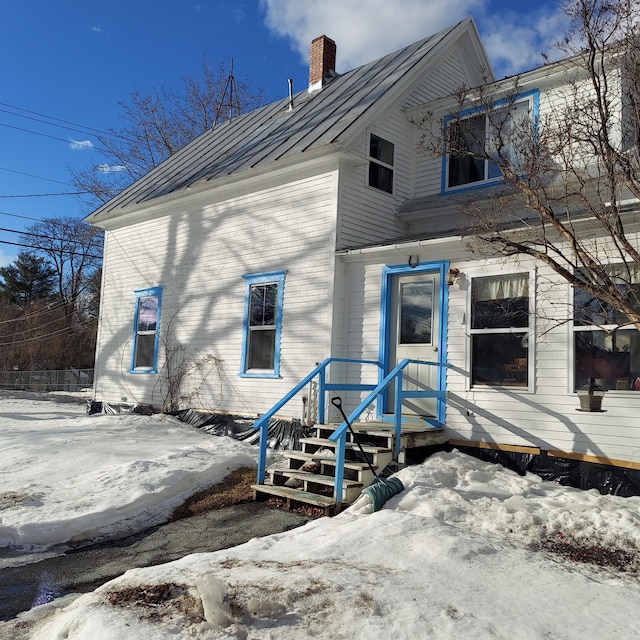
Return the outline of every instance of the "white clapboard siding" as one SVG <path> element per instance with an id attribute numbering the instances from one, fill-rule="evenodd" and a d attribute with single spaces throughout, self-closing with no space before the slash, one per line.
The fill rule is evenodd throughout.
<path id="1" fill-rule="evenodd" d="M 105 270 L 97 368 L 96 396 L 107 402 L 141 403 L 162 406 L 162 375 L 129 373 L 135 297 L 134 289 L 163 286 L 161 333 L 169 331 L 170 340 L 196 359 L 209 354 L 217 359 L 217 365 L 207 368 L 207 377 L 191 406 L 252 414 L 265 411 L 328 354 L 330 346 L 336 174 L 328 173 L 211 205 L 164 210 L 151 220 L 107 232 L 107 266 Z M 245 287 L 243 275 L 285 270 L 281 351 L 281 379 L 240 378 Z M 299 407 L 293 407 L 291 415 L 300 415 Z M 165 361 L 160 347 L 159 367 Z"/>
<path id="2" fill-rule="evenodd" d="M 415 153 L 411 128 L 403 114 L 399 110 L 395 110 L 384 119 L 372 125 L 358 137 L 352 146 L 354 153 L 363 159 L 362 163 L 347 172 L 341 173 L 340 206 L 340 224 L 338 234 L 338 248 L 358 246 L 379 242 L 394 236 L 399 237 L 407 231 L 405 225 L 397 219 L 395 212 L 398 206 L 411 196 L 413 188 L 413 160 Z M 394 189 L 392 195 L 368 185 L 368 164 L 367 160 L 369 136 L 373 133 L 394 144 Z"/>
<path id="3" fill-rule="evenodd" d="M 468 86 L 469 78 L 461 61 L 459 52 L 454 49 L 450 49 L 443 58 L 433 62 L 427 74 L 405 99 L 401 107 L 407 110 L 453 94 L 463 85 Z"/>
<path id="4" fill-rule="evenodd" d="M 640 463 L 640 433 L 637 429 L 637 415 L 640 408 L 640 393 L 609 390 L 604 399 L 605 413 L 587 413 L 578 411 L 579 401 L 571 387 L 573 377 L 570 345 L 573 338 L 570 325 L 558 317 L 556 322 L 548 322 L 549 311 L 560 308 L 566 313 L 570 307 L 571 288 L 548 269 L 521 262 L 485 261 L 468 256 L 468 260 L 452 262 L 464 275 L 465 279 L 449 288 L 447 351 L 447 362 L 453 366 L 447 373 L 446 430 L 451 439 L 525 446 Z M 538 332 L 531 353 L 534 360 L 534 379 L 530 390 L 505 387 L 471 387 L 469 383 L 469 300 L 470 290 L 468 278 L 496 271 L 498 264 L 502 272 L 521 271 L 527 266 L 534 270 L 536 287 L 533 297 L 540 317 L 533 318 Z M 347 356 L 354 358 L 377 358 L 379 351 L 381 276 L 384 265 L 402 264 L 407 255 L 399 251 L 387 251 L 382 259 L 353 254 L 345 259 L 348 300 Z M 357 403 L 361 396 L 349 394 L 350 405 Z"/>

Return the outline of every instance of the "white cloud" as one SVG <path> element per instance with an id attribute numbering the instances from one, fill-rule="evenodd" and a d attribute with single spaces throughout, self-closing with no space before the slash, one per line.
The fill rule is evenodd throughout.
<path id="1" fill-rule="evenodd" d="M 445 27 L 455 23 L 471 14 L 483 11 L 485 0 L 393 0 L 367 0 L 365 4 L 362 0 L 299 0 L 259 0 L 266 13 L 266 21 L 269 28 L 280 35 L 290 38 L 304 60 L 308 60 L 310 43 L 314 38 L 324 34 L 333 39 L 337 45 L 337 71 L 344 72 L 426 37 Z"/>
<path id="2" fill-rule="evenodd" d="M 543 53 L 548 54 L 550 59 L 563 57 L 553 46 L 561 39 L 567 28 L 567 18 L 559 5 L 553 3 L 544 5 L 536 11 L 531 11 L 526 14 L 502 13 L 499 22 L 490 16 L 483 17 L 479 24 L 479 31 L 495 72 L 498 78 L 538 67 L 544 63 Z"/>
<path id="3" fill-rule="evenodd" d="M 93 149 L 94 147 L 93 143 L 89 140 L 78 141 L 70 138 L 69 141 L 69 147 L 75 151 L 80 150 L 84 150 Z"/>
<path id="4" fill-rule="evenodd" d="M 113 173 L 117 173 L 121 172 L 126 171 L 126 166 L 122 165 L 115 165 L 101 164 L 96 167 L 99 172 L 107 174 Z"/>
<path id="5" fill-rule="evenodd" d="M 94 25 L 89 27 L 90 30 L 96 33 L 101 33 L 102 31 L 102 30 L 101 26 L 97 25 Z"/>
<path id="6" fill-rule="evenodd" d="M 344 72 L 426 37 L 469 16 L 473 16 L 497 77 L 507 75 L 539 66 L 544 62 L 541 55 L 563 33 L 563 23 L 557 3 L 552 0 L 542 0 L 535 11 L 523 3 L 518 13 L 501 8 L 492 13 L 490 0 L 393 0 L 324 0 L 320 3 L 316 0 L 260 0 L 268 27 L 278 35 L 289 38 L 303 60 L 307 61 L 311 40 L 324 34 L 337 42 L 337 71 Z"/>

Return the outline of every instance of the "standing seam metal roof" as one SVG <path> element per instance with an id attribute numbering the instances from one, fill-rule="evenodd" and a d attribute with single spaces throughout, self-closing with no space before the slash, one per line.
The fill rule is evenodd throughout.
<path id="1" fill-rule="evenodd" d="M 314 93 L 300 92 L 294 96 L 294 108 L 290 111 L 288 97 L 218 125 L 205 132 L 88 216 L 89 221 L 117 209 L 125 209 L 183 189 L 203 180 L 211 180 L 271 163 L 290 156 L 335 143 L 357 125 L 362 126 L 361 117 L 371 110 L 378 100 L 398 83 L 462 22 L 429 37 L 337 77 L 321 90 Z"/>

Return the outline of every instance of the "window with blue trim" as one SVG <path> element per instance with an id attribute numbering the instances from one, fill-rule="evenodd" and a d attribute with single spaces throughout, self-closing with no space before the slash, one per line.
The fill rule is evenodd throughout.
<path id="1" fill-rule="evenodd" d="M 521 165 L 519 147 L 535 134 L 532 128 L 535 127 L 537 106 L 537 91 L 513 99 L 497 101 L 491 109 L 471 109 L 445 118 L 445 136 L 447 152 L 443 160 L 443 192 L 498 182 L 503 176 L 499 165 L 505 163 L 517 170 Z M 523 128 L 528 128 L 528 135 L 524 136 Z"/>
<path id="2" fill-rule="evenodd" d="M 241 373 L 246 375 L 269 376 L 274 377 L 279 375 L 280 345 L 284 276 L 284 272 L 267 273 L 243 276 L 246 283 L 244 323 L 244 338 Z"/>
<path id="3" fill-rule="evenodd" d="M 161 303 L 162 287 L 154 287 L 135 291 L 136 297 L 136 303 L 134 321 L 133 344 L 131 363 L 131 371 L 137 373 L 157 373 L 157 360 L 159 339 Z"/>

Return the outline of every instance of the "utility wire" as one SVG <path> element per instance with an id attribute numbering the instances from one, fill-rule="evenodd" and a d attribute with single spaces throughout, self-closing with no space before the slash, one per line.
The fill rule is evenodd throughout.
<path id="1" fill-rule="evenodd" d="M 41 250 L 45 250 L 42 246 L 34 245 L 30 245 L 25 243 L 13 242 L 4 240 L 0 240 L 0 244 L 6 244 L 6 245 L 22 247 L 32 249 Z M 103 256 L 98 256 L 91 254 L 86 254 L 87 259 L 88 258 L 100 260 L 103 259 Z M 71 250 L 62 249 L 63 252 L 68 253 L 73 253 Z"/>
<path id="2" fill-rule="evenodd" d="M 43 335 L 12 342 L 0 342 L 0 347 L 5 346 L 9 346 L 9 347 L 37 341 L 74 332 L 78 327 L 84 324 L 88 324 L 92 319 L 86 319 L 68 327 L 48 333 Z"/>
<path id="3" fill-rule="evenodd" d="M 102 132 L 88 128 L 83 128 L 83 129 L 57 124 L 45 120 L 11 112 L 5 109 L 0 109 L 0 112 L 34 121 L 39 123 L 64 129 L 85 135 L 90 135 L 103 138 L 108 138 L 116 142 L 119 141 L 129 141 L 119 136 Z"/>
<path id="4" fill-rule="evenodd" d="M 35 221 L 39 222 L 43 222 L 41 218 L 36 218 L 28 216 L 26 216 L 18 214 L 14 214 L 2 211 L 0 211 L 0 215 L 4 215 L 6 216 Z"/>
<path id="5" fill-rule="evenodd" d="M 79 191 L 77 192 L 68 192 L 52 193 L 30 194 L 6 195 L 0 195 L 0 198 L 28 198 L 43 197 L 66 196 L 70 196 L 85 195 L 91 192 L 85 191 Z"/>
<path id="6" fill-rule="evenodd" d="M 12 105 L 0 101 L 0 106 L 7 107 L 16 111 L 20 111 L 44 118 L 51 121 L 63 123 L 65 125 L 71 125 L 90 132 L 94 135 L 107 136 L 120 139 L 124 141 L 132 141 L 127 138 L 118 134 L 79 124 L 75 122 L 62 119 Z M 20 116 L 20 114 L 11 114 L 26 118 L 28 116 Z M 62 126 L 60 125 L 54 125 L 50 123 L 54 126 Z M 1 111 L 5 111 L 3 108 Z"/>
<path id="7" fill-rule="evenodd" d="M 45 308 L 33 313 L 28 314 L 28 316 L 22 315 L 16 318 L 4 320 L 0 321 L 0 325 L 7 324 L 14 322 L 24 322 L 26 318 L 30 319 L 39 317 L 39 316 L 48 314 L 61 308 L 65 307 L 65 302 L 61 301 Z"/>
<path id="8" fill-rule="evenodd" d="M 0 126 L 23 132 L 32 134 L 62 142 L 69 144 L 74 142 L 68 139 L 64 139 L 59 137 L 44 133 L 4 123 L 0 123 Z M 103 152 L 107 150 L 96 147 L 91 144 L 91 147 L 87 146 L 87 149 L 94 149 Z"/>
<path id="9" fill-rule="evenodd" d="M 43 180 L 57 183 L 69 186 L 75 186 L 70 183 L 57 180 L 40 176 L 11 169 L 4 167 L 0 167 L 0 171 L 1 170 L 13 173 Z"/>
<path id="10" fill-rule="evenodd" d="M 6 338 L 18 336 L 31 333 L 35 331 L 38 331 L 50 325 L 58 323 L 72 316 L 71 314 L 67 314 L 63 316 L 49 321 L 32 328 L 21 331 L 15 331 L 10 334 Z M 33 316 L 30 315 L 21 317 L 24 320 L 30 320 Z"/>

